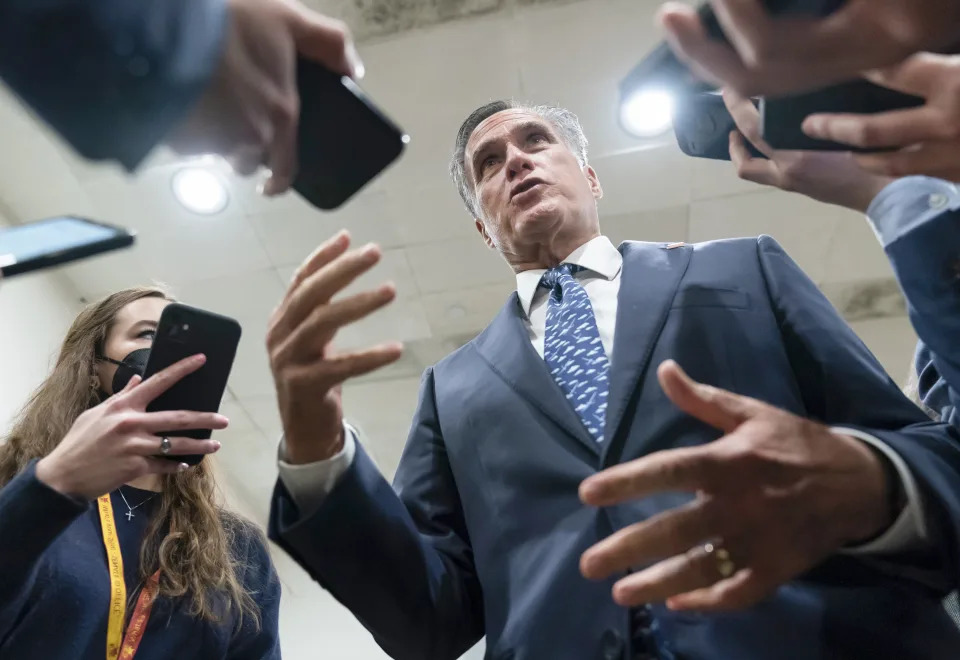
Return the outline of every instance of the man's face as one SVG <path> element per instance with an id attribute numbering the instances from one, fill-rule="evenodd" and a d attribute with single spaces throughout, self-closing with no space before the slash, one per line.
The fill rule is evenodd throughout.
<path id="1" fill-rule="evenodd" d="M 595 172 L 589 167 L 582 167 L 551 124 L 532 112 L 511 109 L 492 115 L 479 125 L 468 140 L 465 153 L 465 167 L 468 180 L 474 187 L 483 217 L 477 220 L 477 227 L 490 247 L 495 247 L 506 256 L 527 254 L 537 246 L 549 244 L 559 235 L 595 235 L 598 230 L 596 202 L 602 194 Z"/>

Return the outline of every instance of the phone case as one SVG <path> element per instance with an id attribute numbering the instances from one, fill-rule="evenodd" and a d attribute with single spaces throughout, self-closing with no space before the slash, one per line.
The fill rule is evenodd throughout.
<path id="1" fill-rule="evenodd" d="M 802 131 L 802 123 L 808 116 L 818 113 L 841 113 L 868 114 L 913 108 L 925 104 L 924 99 L 876 85 L 866 80 L 858 80 L 807 93 L 775 98 L 765 98 L 760 103 L 763 139 L 774 148 L 786 150 L 845 151 L 865 152 L 882 150 L 864 150 L 842 144 L 810 138 Z"/>
<path id="2" fill-rule="evenodd" d="M 144 375 L 144 379 L 185 358 L 202 353 L 208 359 L 202 368 L 186 377 L 156 399 L 147 408 L 147 412 L 174 410 L 184 410 L 202 412 L 217 412 L 225 392 L 241 335 L 241 327 L 236 320 L 210 312 L 177 303 L 166 306 L 161 316 Z M 172 436 L 209 439 L 213 432 L 208 429 L 157 433 L 159 437 Z M 165 458 L 194 465 L 202 460 L 202 456 L 169 456 Z"/>
<path id="3" fill-rule="evenodd" d="M 337 75 L 317 63 L 302 59 L 298 63 L 297 74 L 300 99 L 300 118 L 298 132 L 298 150 L 299 170 L 291 187 L 314 206 L 323 210 L 337 209 L 400 156 L 408 139 L 404 132 L 381 111 L 350 78 Z"/>

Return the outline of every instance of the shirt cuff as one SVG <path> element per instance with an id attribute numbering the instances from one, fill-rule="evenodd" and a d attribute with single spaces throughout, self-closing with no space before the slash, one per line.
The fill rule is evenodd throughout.
<path id="1" fill-rule="evenodd" d="M 957 185 L 947 181 L 923 176 L 912 176 L 896 180 L 883 189 L 873 201 L 867 210 L 867 217 L 878 239 L 885 248 L 906 234 L 923 224 L 948 212 L 960 209 L 960 190 Z"/>
<path id="2" fill-rule="evenodd" d="M 279 477 L 297 506 L 302 518 L 309 517 L 320 507 L 327 496 L 331 493 L 352 464 L 356 453 L 356 431 L 344 421 L 344 442 L 340 452 L 326 460 L 299 465 L 290 464 L 283 460 L 285 455 L 284 438 L 281 439 L 278 454 Z"/>
<path id="3" fill-rule="evenodd" d="M 901 553 L 923 547 L 929 539 L 922 500 L 917 482 L 906 463 L 891 447 L 879 439 L 867 433 L 855 429 L 834 427 L 831 432 L 855 438 L 867 444 L 884 455 L 893 465 L 900 479 L 907 501 L 906 506 L 891 526 L 880 536 L 862 545 L 845 548 L 842 553 L 855 555 L 884 555 Z"/>

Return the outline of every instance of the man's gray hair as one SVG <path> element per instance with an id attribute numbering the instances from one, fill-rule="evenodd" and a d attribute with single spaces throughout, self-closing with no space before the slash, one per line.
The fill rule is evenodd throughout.
<path id="1" fill-rule="evenodd" d="M 578 118 L 574 113 L 561 107 L 546 105 L 528 105 L 509 100 L 499 100 L 487 104 L 472 112 L 462 124 L 457 135 L 454 152 L 450 165 L 450 174 L 466 207 L 474 218 L 482 218 L 482 213 L 472 184 L 468 179 L 466 173 L 465 158 L 466 146 L 475 129 L 488 118 L 500 112 L 513 109 L 525 111 L 538 116 L 552 125 L 557 131 L 560 137 L 576 157 L 581 167 L 588 165 L 588 142 Z"/>

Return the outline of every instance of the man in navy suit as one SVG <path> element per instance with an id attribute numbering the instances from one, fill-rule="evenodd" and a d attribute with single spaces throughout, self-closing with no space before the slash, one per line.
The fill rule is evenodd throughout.
<path id="1" fill-rule="evenodd" d="M 338 329 L 391 302 L 391 284 L 340 299 L 335 295 L 379 259 L 376 245 L 350 251 L 348 235 L 334 237 L 307 260 L 272 318 L 267 340 L 285 434 L 271 518 L 271 536 L 359 619 L 392 657 L 404 660 L 454 660 L 485 634 L 488 658 L 513 660 L 680 658 L 954 658 L 960 637 L 939 603 L 960 576 L 960 447 L 950 425 L 931 423 L 900 391 L 812 283 L 770 237 L 693 245 L 628 242 L 616 249 L 599 231 L 600 178 L 587 162 L 587 143 L 576 117 L 563 109 L 496 102 L 478 109 L 463 123 L 456 142 L 452 174 L 482 238 L 516 273 L 517 291 L 480 335 L 424 373 L 418 406 L 393 487 L 385 481 L 342 416 L 339 384 L 397 359 L 402 347 L 391 343 L 344 355 L 330 346 Z"/>
<path id="2" fill-rule="evenodd" d="M 0 4 L 0 78 L 82 155 L 91 159 L 112 159 L 132 170 L 161 140 L 183 154 L 215 153 L 229 157 L 238 172 L 250 173 L 263 163 L 271 168 L 272 176 L 264 191 L 278 194 L 290 184 L 295 173 L 298 106 L 294 59 L 299 53 L 345 75 L 363 75 L 345 25 L 308 10 L 294 0 L 50 0 L 3 0 Z"/>

